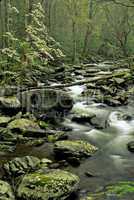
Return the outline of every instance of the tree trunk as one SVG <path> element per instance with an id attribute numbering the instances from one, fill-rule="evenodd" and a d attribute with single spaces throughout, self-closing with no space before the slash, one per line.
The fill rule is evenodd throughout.
<path id="1" fill-rule="evenodd" d="M 93 17 L 93 0 L 89 0 L 89 22 L 88 23 L 86 32 L 84 41 L 83 54 L 84 57 L 87 51 L 87 50 L 89 39 L 90 34 L 91 36 L 92 30 L 91 24 L 90 24 Z"/>
<path id="2" fill-rule="evenodd" d="M 72 26 L 73 40 L 73 53 L 72 60 L 74 64 L 76 62 L 77 52 L 77 47 L 76 34 L 76 24 L 74 20 Z"/>

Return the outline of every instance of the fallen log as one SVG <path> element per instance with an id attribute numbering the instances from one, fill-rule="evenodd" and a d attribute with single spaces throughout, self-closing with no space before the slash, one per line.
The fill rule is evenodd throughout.
<path id="1" fill-rule="evenodd" d="M 43 86 L 28 88 L 29 89 L 28 90 L 35 89 L 56 89 L 60 88 L 59 89 L 67 87 L 69 87 L 77 85 L 83 85 L 89 83 L 95 82 L 97 81 L 104 80 L 116 77 L 121 77 L 125 75 L 127 73 L 123 71 L 123 72 L 116 73 L 112 73 L 112 71 L 110 75 L 102 75 L 84 80 L 77 81 L 72 83 L 62 84 L 53 85 L 47 86 Z M 25 90 L 24 88 L 24 91 L 27 90 L 26 88 Z"/>

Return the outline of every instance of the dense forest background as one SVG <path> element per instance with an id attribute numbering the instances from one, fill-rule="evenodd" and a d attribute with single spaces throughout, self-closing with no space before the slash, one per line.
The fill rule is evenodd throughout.
<path id="1" fill-rule="evenodd" d="M 133 39 L 134 31 L 134 15 L 133 10 L 134 8 L 133 1 L 127 0 L 129 1 L 99 0 L 42 0 L 24 0 L 20 1 L 14 0 L 1 0 L 0 5 L 0 40 L 1 38 L 0 48 L 3 48 L 9 45 L 7 39 L 8 38 L 4 36 L 6 32 L 14 32 L 16 36 L 21 39 L 26 37 L 25 31 L 25 27 L 30 23 L 31 19 L 30 13 L 32 12 L 34 3 L 36 4 L 40 2 L 45 12 L 44 19 L 44 23 L 47 27 L 49 34 L 54 37 L 56 41 L 60 43 L 60 47 L 67 56 L 67 59 L 77 62 L 84 56 L 95 55 L 99 55 L 110 58 L 116 58 L 130 56 L 134 53 L 134 37 Z"/>

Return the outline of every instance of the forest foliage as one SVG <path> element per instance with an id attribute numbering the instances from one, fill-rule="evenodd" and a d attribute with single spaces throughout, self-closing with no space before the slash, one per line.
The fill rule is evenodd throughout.
<path id="1" fill-rule="evenodd" d="M 59 59 L 64 57 L 66 53 L 66 59 L 73 62 L 79 62 L 82 57 L 93 55 L 99 55 L 108 58 L 116 59 L 133 55 L 134 51 L 134 16 L 133 12 L 134 6 L 134 2 L 131 0 L 124 1 L 124 0 L 60 0 L 23 0 L 18 2 L 17 0 L 0 0 L 0 30 L 1 66 L 13 68 L 17 70 L 16 66 L 22 67 L 26 69 L 31 66 L 37 67 L 35 66 L 41 67 L 48 64 L 48 62 L 53 63 L 54 59 Z"/>

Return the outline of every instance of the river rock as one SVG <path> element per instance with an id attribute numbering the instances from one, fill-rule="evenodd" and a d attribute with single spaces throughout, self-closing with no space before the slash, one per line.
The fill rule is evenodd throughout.
<path id="1" fill-rule="evenodd" d="M 4 141 L 0 142 L 0 152 L 10 152 L 10 153 L 14 151 L 16 147 L 14 143 L 12 142 L 7 142 Z"/>
<path id="2" fill-rule="evenodd" d="M 16 177 L 24 174 L 28 172 L 30 172 L 38 168 L 39 168 L 40 163 L 40 159 L 37 158 L 33 156 L 26 156 L 24 157 L 16 158 L 8 162 L 3 165 L 3 168 L 7 175 L 9 175 L 11 177 Z"/>
<path id="3" fill-rule="evenodd" d="M 45 131 L 41 129 L 40 128 L 38 124 L 38 123 L 35 122 L 35 121 L 28 119 L 20 118 L 22 119 L 16 119 L 9 123 L 8 125 L 8 129 L 12 130 L 14 132 L 23 133 L 24 136 L 39 137 L 44 137 L 45 133 Z"/>
<path id="4" fill-rule="evenodd" d="M 72 193 L 76 190 L 77 190 L 79 182 L 79 178 L 75 175 L 65 171 L 59 170 L 53 170 L 47 173 L 41 173 L 37 172 L 30 174 L 24 176 L 21 183 L 18 188 L 17 195 L 20 199 L 27 200 L 51 200 L 49 199 L 56 200 L 64 200 Z"/>
<path id="5" fill-rule="evenodd" d="M 132 141 L 128 143 L 127 146 L 129 151 L 133 153 L 134 153 L 134 141 Z"/>
<path id="6" fill-rule="evenodd" d="M 89 157 L 93 155 L 98 149 L 93 145 L 85 141 L 78 140 L 74 141 L 71 141 L 68 140 L 64 141 L 59 141 L 55 143 L 54 151 L 57 158 L 62 159 L 66 159 L 73 164 L 73 161 L 75 165 L 75 161 L 79 163 L 80 159 L 84 157 Z"/>
<path id="7" fill-rule="evenodd" d="M 7 182 L 0 180 L 0 200 L 15 200 L 15 198 L 12 191 L 11 187 Z"/>
<path id="8" fill-rule="evenodd" d="M 112 185 L 109 185 L 104 188 L 105 189 L 99 189 L 101 190 L 93 193 L 94 194 L 89 194 L 87 198 L 83 199 L 84 200 L 109 200 L 107 199 L 112 200 L 132 200 L 134 195 L 134 182 L 132 181 L 121 181 L 123 182 L 118 182 Z"/>
<path id="9" fill-rule="evenodd" d="M 20 109 L 21 105 L 19 100 L 17 99 L 19 98 L 13 97 L 0 97 L 0 107 L 1 111 L 7 113 L 11 115 L 18 112 Z"/>
<path id="10" fill-rule="evenodd" d="M 86 123 L 90 123 L 91 119 L 96 116 L 94 113 L 82 113 L 78 115 L 75 115 L 72 117 L 72 121 L 79 123 L 83 123 L 81 124 Z"/>
<path id="11" fill-rule="evenodd" d="M 10 141 L 11 143 L 11 141 L 15 142 L 17 140 L 17 136 L 15 134 L 11 133 L 11 131 L 9 129 L 5 128 L 0 128 L 0 141 Z"/>
<path id="12" fill-rule="evenodd" d="M 0 116 L 0 127 L 5 127 L 11 119 L 10 117 L 2 116 Z"/>
<path id="13" fill-rule="evenodd" d="M 53 134 L 48 134 L 47 138 L 48 140 L 48 142 L 55 142 L 59 140 L 63 140 L 68 138 L 66 134 L 64 132 L 60 131 L 55 131 L 55 133 Z"/>
<path id="14" fill-rule="evenodd" d="M 73 117 L 75 120 L 75 116 L 77 120 L 79 120 L 79 121 L 78 121 L 76 121 L 80 123 L 80 117 L 81 119 L 83 124 L 83 120 L 84 121 L 89 123 L 96 128 L 100 128 L 101 129 L 106 127 L 107 125 L 107 120 L 109 115 L 109 111 L 105 109 L 101 108 L 99 108 L 95 106 L 76 104 L 76 106 L 75 104 L 72 110 L 72 113 L 74 117 Z"/>
<path id="15" fill-rule="evenodd" d="M 23 109 L 31 112 L 31 111 L 39 114 L 43 114 L 47 112 L 53 111 L 62 112 L 67 111 L 71 109 L 73 105 L 73 100 L 67 93 L 60 90 L 48 89 L 32 89 L 34 90 L 29 90 L 21 93 L 21 95 L 19 96 L 22 106 Z"/>

